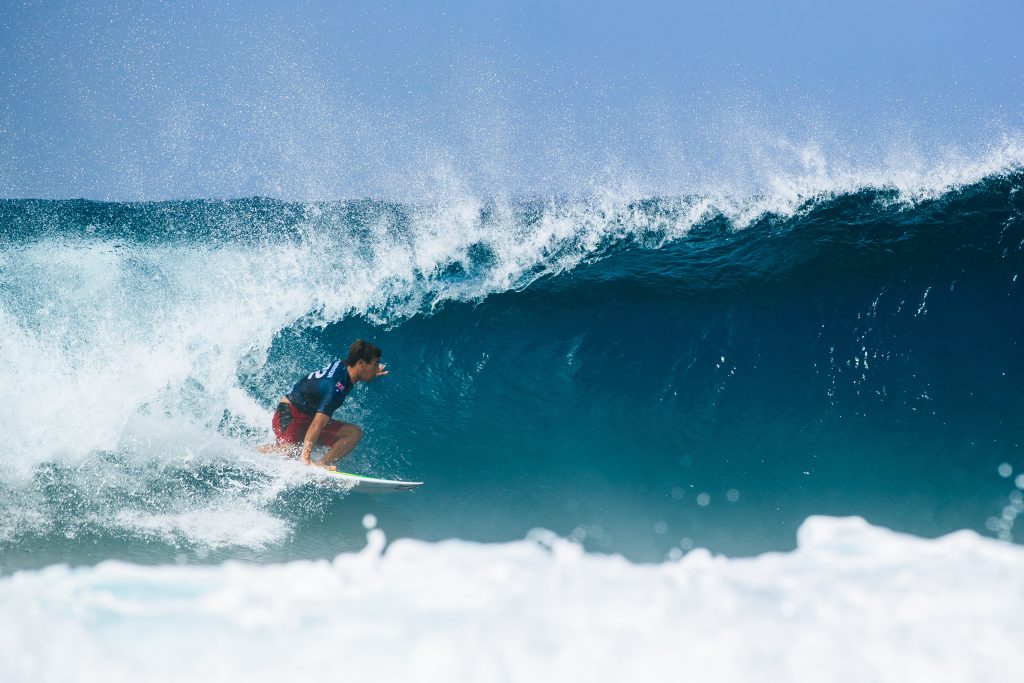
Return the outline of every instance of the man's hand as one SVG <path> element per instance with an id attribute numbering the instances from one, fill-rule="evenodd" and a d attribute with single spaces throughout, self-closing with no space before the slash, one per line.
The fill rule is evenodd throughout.
<path id="1" fill-rule="evenodd" d="M 321 431 L 328 423 L 330 419 L 324 412 L 317 412 L 312 420 L 304 438 L 303 448 L 301 454 L 301 459 L 303 463 L 308 465 L 312 464 L 311 455 L 313 449 L 318 440 Z"/>
<path id="2" fill-rule="evenodd" d="M 380 377 L 389 374 L 386 369 L 386 364 L 380 362 L 376 373 L 376 377 Z"/>

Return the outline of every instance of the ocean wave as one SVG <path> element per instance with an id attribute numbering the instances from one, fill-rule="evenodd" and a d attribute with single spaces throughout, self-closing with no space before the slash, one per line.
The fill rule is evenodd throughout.
<path id="1" fill-rule="evenodd" d="M 0 472 L 5 512 L 0 539 L 79 532 L 68 520 L 68 498 L 41 483 L 50 471 L 87 473 L 99 463 L 98 490 L 123 478 L 144 489 L 168 476 L 165 465 L 208 450 L 226 483 L 231 463 L 268 438 L 269 408 L 295 378 L 362 335 L 381 340 L 397 373 L 347 413 L 369 429 L 364 464 L 383 474 L 400 474 L 416 462 L 432 462 L 437 477 L 517 477 L 512 465 L 523 452 L 560 453 L 538 478 L 617 469 L 617 453 L 643 458 L 645 478 L 672 481 L 663 488 L 723 497 L 728 490 L 743 490 L 766 456 L 765 434 L 784 452 L 848 451 L 855 442 L 882 453 L 916 435 L 921 460 L 964 466 L 980 457 L 982 473 L 1019 457 L 1005 427 L 1019 403 L 1017 341 L 1023 174 L 1005 158 L 928 182 L 806 194 L 803 190 L 729 203 L 711 197 L 639 198 L 606 192 L 588 198 L 401 204 L 373 201 L 300 204 L 263 200 L 122 204 L 20 201 L 0 202 L 0 229 L 8 239 L 0 250 L 0 378 L 19 397 L 0 412 Z M 80 482 L 84 509 L 98 533 L 129 534 L 163 543 L 220 547 L 246 511 L 261 511 L 263 523 L 246 548 L 283 542 L 304 512 L 274 509 L 281 491 L 297 485 L 273 472 L 243 495 L 222 490 L 197 498 L 172 486 L 149 505 L 122 509 Z M 490 474 L 464 464 L 474 451 L 500 457 Z M 981 526 L 990 513 L 981 508 L 940 523 Z M 700 476 L 680 475 L 674 463 L 704 453 Z M 885 439 L 858 432 L 856 420 L 893 432 Z M 537 439 L 513 438 L 508 424 L 531 425 Z M 978 456 L 971 433 L 1003 446 Z M 789 492 L 813 466 L 803 463 L 781 488 Z M 725 471 L 718 461 L 741 463 L 743 475 Z M 182 471 L 203 478 L 202 466 L 186 464 Z M 816 467 L 840 482 L 840 467 Z M 42 381 L 57 391 L 32 390 Z"/>

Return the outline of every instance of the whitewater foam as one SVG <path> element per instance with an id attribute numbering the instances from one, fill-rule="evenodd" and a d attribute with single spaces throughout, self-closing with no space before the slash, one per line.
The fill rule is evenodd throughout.
<path id="1" fill-rule="evenodd" d="M 205 548 L 214 550 L 230 546 L 239 546 L 258 549 L 285 540 L 291 528 L 286 522 L 252 505 L 240 505 L 228 506 L 218 501 L 218 506 L 176 513 L 156 514 L 125 510 L 119 511 L 114 517 L 114 524 L 123 529 L 130 530 L 142 538 L 155 538 L 171 544 L 198 544 Z"/>
<path id="2" fill-rule="evenodd" d="M 698 677 L 703 680 L 878 681 L 934 680 L 971 682 L 1009 680 L 1024 674 L 1018 645 L 1024 637 L 1019 611 L 1024 607 L 1024 550 L 964 531 L 928 541 L 870 526 L 859 518 L 811 518 L 800 529 L 798 550 L 743 560 L 717 557 L 700 550 L 658 565 L 636 565 L 619 557 L 584 554 L 577 545 L 538 531 L 525 541 L 498 545 L 398 540 L 384 551 L 380 530 L 372 530 L 366 550 L 324 561 L 262 566 L 229 563 L 214 567 L 140 567 L 111 561 L 83 570 L 57 566 L 0 578 L 0 668 L 6 681 L 94 680 L 105 681 L 201 679 L 267 681 L 302 675 L 337 675 L 408 680 L 638 680 L 643 678 Z"/>

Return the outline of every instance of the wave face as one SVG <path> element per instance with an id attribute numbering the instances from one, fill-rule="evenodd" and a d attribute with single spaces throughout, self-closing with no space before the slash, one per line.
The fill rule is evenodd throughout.
<path id="1" fill-rule="evenodd" d="M 1024 173 L 1012 168 L 953 185 L 911 192 L 884 185 L 741 200 L 707 196 L 630 198 L 611 195 L 483 202 L 468 197 L 421 205 L 366 201 L 301 204 L 262 199 L 116 204 L 75 201 L 0 201 L 0 378 L 9 399 L 0 416 L 0 543 L 5 568 L 112 557 L 149 561 L 328 557 L 365 544 L 359 518 L 371 511 L 395 537 L 512 541 L 541 526 L 597 550 L 657 561 L 698 545 L 738 556 L 793 547 L 796 527 L 810 514 L 862 515 L 872 522 L 930 537 L 964 527 L 1011 540 L 1022 502 L 1024 379 Z M 253 447 L 268 440 L 271 408 L 296 379 L 340 353 L 358 336 L 382 345 L 392 375 L 356 391 L 337 416 L 363 425 L 367 436 L 346 467 L 356 471 L 426 480 L 421 490 L 385 500 L 338 494 L 291 465 L 256 456 Z"/>

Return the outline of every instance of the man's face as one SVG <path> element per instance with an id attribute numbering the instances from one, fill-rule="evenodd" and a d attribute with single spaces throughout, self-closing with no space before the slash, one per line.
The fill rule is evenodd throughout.
<path id="1" fill-rule="evenodd" d="M 372 361 L 358 361 L 355 365 L 359 381 L 368 382 L 376 378 L 380 365 L 380 359 Z"/>

